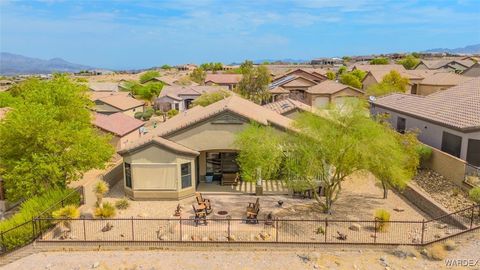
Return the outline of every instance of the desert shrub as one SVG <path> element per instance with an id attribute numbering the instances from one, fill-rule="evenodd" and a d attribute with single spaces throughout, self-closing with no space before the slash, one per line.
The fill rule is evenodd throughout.
<path id="1" fill-rule="evenodd" d="M 110 218 L 115 216 L 116 215 L 116 211 L 114 206 L 110 203 L 109 202 L 105 202 L 100 206 L 96 207 L 94 213 L 95 217 L 100 218 Z"/>
<path id="2" fill-rule="evenodd" d="M 78 219 L 80 216 L 80 212 L 76 205 L 68 205 L 66 206 L 61 208 L 53 212 L 52 213 L 52 217 L 56 219 L 63 219 L 59 221 L 59 223 L 66 227 L 70 227 L 70 219 Z"/>
<path id="3" fill-rule="evenodd" d="M 134 114 L 134 118 L 139 119 L 141 119 L 143 115 L 143 112 L 137 112 Z"/>
<path id="4" fill-rule="evenodd" d="M 6 232 L 4 231 L 11 230 L 3 235 L 2 245 L 8 250 L 11 250 L 18 246 L 21 246 L 31 241 L 32 235 L 32 224 L 29 222 L 52 206 L 51 210 L 43 214 L 42 217 L 51 217 L 52 213 L 53 212 L 61 207 L 60 201 L 65 198 L 64 202 L 65 204 L 80 205 L 80 195 L 72 189 L 55 189 L 47 192 L 42 195 L 31 198 L 22 203 L 18 212 L 7 219 L 0 222 L 0 231 Z M 50 222 L 43 220 L 41 229 L 47 230 L 51 224 Z M 24 223 L 26 224 L 15 229 L 9 230 Z"/>
<path id="5" fill-rule="evenodd" d="M 167 113 L 168 118 L 171 118 L 179 113 L 179 111 L 175 109 L 171 109 L 173 110 L 169 110 Z"/>
<path id="6" fill-rule="evenodd" d="M 476 188 L 472 188 L 469 192 L 469 196 L 475 203 L 480 204 L 480 187 L 474 187 Z"/>
<path id="7" fill-rule="evenodd" d="M 160 73 L 158 71 L 152 70 L 148 70 L 150 71 L 147 71 L 141 75 L 139 80 L 142 84 L 156 77 L 160 76 Z"/>
<path id="8" fill-rule="evenodd" d="M 388 229 L 390 218 L 390 214 L 387 210 L 383 209 L 378 209 L 375 213 L 375 220 L 377 220 L 377 229 L 382 232 L 386 231 Z"/>
<path id="9" fill-rule="evenodd" d="M 99 180 L 94 186 L 93 190 L 97 198 L 97 205 L 100 205 L 104 196 L 109 190 L 109 184 L 106 182 L 102 180 Z"/>
<path id="10" fill-rule="evenodd" d="M 155 111 L 151 108 L 147 108 L 144 112 L 142 116 L 143 120 L 147 121 L 153 116 L 154 112 Z"/>
<path id="11" fill-rule="evenodd" d="M 156 110 L 155 113 L 156 116 L 160 116 L 164 113 L 160 110 Z"/>
<path id="12" fill-rule="evenodd" d="M 429 161 L 432 155 L 433 150 L 429 147 L 425 145 L 421 144 L 419 144 L 416 149 L 417 152 L 420 158 L 421 163 Z"/>
<path id="13" fill-rule="evenodd" d="M 447 251 L 451 251 L 455 249 L 456 249 L 456 243 L 452 240 L 448 240 L 444 243 L 444 247 Z"/>
<path id="14" fill-rule="evenodd" d="M 437 261 L 443 260 L 446 258 L 447 254 L 447 252 L 443 245 L 439 243 L 436 243 L 427 249 L 427 257 L 433 260 L 439 260 Z"/>
<path id="15" fill-rule="evenodd" d="M 127 198 L 122 198 L 124 199 L 117 200 L 115 203 L 115 207 L 120 210 L 123 210 L 128 208 L 129 206 L 129 202 Z"/>

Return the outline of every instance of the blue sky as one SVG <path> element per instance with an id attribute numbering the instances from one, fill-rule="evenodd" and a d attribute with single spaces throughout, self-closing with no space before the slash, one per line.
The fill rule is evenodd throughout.
<path id="1" fill-rule="evenodd" d="M 415 51 L 440 47 L 454 48 L 480 43 L 480 0 L 436 1 L 382 0 L 320 0 L 316 1 L 306 0 L 291 1 L 271 0 L 216 1 L 212 0 L 140 1 L 91 1 L 69 0 L 18 1 L 0 0 L 0 50 L 45 59 L 60 57 L 72 62 L 106 68 L 141 68 L 165 64 L 198 63 L 209 61 L 218 61 L 226 63 L 237 62 L 247 59 L 309 59 L 322 56 L 335 56 L 403 51 Z"/>

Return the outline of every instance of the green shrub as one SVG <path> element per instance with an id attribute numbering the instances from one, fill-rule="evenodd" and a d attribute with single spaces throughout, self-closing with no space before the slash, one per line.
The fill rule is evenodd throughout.
<path id="1" fill-rule="evenodd" d="M 417 152 L 420 158 L 421 163 L 429 161 L 432 155 L 433 151 L 431 148 L 425 145 L 421 144 L 419 144 L 416 149 Z"/>
<path id="2" fill-rule="evenodd" d="M 179 111 L 175 109 L 172 109 L 168 111 L 167 114 L 168 118 L 171 118 L 179 113 Z"/>
<path id="3" fill-rule="evenodd" d="M 475 203 L 480 204 L 480 187 L 474 187 L 476 188 L 472 188 L 469 192 L 469 196 Z"/>
<path id="4" fill-rule="evenodd" d="M 5 220 L 0 222 L 0 231 L 4 232 L 17 226 L 26 223 L 26 224 L 8 232 L 3 235 L 3 240 L 2 244 L 7 250 L 11 250 L 17 247 L 28 243 L 32 237 L 32 227 L 31 220 L 52 206 L 51 210 L 43 214 L 41 218 L 48 218 L 52 216 L 52 212 L 62 207 L 62 206 L 59 202 L 67 196 L 70 196 L 64 200 L 64 205 L 80 205 L 80 195 L 72 189 L 58 189 L 56 190 L 51 190 L 40 196 L 33 197 L 22 203 L 19 210 L 16 214 Z M 48 229 L 52 225 L 49 221 L 41 220 L 41 228 L 43 231 Z M 37 236 L 40 228 L 37 223 Z"/>
<path id="5" fill-rule="evenodd" d="M 383 209 L 378 209 L 375 213 L 375 219 L 377 222 L 377 229 L 382 232 L 384 232 L 388 229 L 390 218 L 390 214 L 387 210 Z"/>
<path id="6" fill-rule="evenodd" d="M 61 208 L 53 212 L 52 213 L 52 217 L 56 219 L 63 219 L 59 221 L 59 223 L 66 227 L 70 228 L 70 219 L 78 219 L 80 216 L 80 212 L 77 206 L 75 205 L 68 205 L 66 206 Z"/>
<path id="7" fill-rule="evenodd" d="M 109 202 L 105 202 L 100 206 L 96 207 L 94 213 L 95 217 L 100 218 L 110 218 L 115 216 L 116 215 L 116 211 L 114 206 L 110 203 Z"/>
<path id="8" fill-rule="evenodd" d="M 143 112 L 137 112 L 134 114 L 134 118 L 139 119 L 141 119 L 143 116 Z"/>
<path id="9" fill-rule="evenodd" d="M 156 110 L 155 113 L 156 116 L 160 116 L 164 113 L 160 110 Z"/>
<path id="10" fill-rule="evenodd" d="M 120 210 L 123 210 L 128 208 L 129 206 L 129 202 L 127 198 L 122 198 L 124 199 L 117 200 L 115 203 L 115 207 Z"/>
<path id="11" fill-rule="evenodd" d="M 97 198 L 97 205 L 100 205 L 104 196 L 109 190 L 109 184 L 102 180 L 101 180 L 95 184 L 93 190 Z"/>

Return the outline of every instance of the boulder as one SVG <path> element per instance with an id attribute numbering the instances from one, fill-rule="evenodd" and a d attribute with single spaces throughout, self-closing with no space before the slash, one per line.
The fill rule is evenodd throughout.
<path id="1" fill-rule="evenodd" d="M 361 229 L 361 225 L 357 223 L 354 223 L 350 225 L 349 228 L 350 230 L 355 231 L 360 231 Z"/>
<path id="2" fill-rule="evenodd" d="M 109 222 L 108 221 L 104 227 L 103 227 L 101 231 L 104 232 L 110 231 L 113 227 L 113 225 Z"/>
<path id="3" fill-rule="evenodd" d="M 405 209 L 399 206 L 398 206 L 394 208 L 394 211 L 399 212 L 404 212 L 405 210 Z"/>

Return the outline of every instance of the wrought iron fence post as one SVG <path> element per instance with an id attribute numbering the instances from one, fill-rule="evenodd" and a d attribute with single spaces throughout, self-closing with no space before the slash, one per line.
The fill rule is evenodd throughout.
<path id="1" fill-rule="evenodd" d="M 35 218 L 32 218 L 32 240 L 36 238 L 35 229 Z"/>
<path id="2" fill-rule="evenodd" d="M 231 237 L 230 239 L 231 235 L 231 232 L 230 219 L 227 219 L 228 227 L 228 235 L 227 239 L 229 239 L 230 241 Z"/>
<path id="3" fill-rule="evenodd" d="M 179 241 L 181 242 L 183 240 L 182 225 L 182 218 L 180 215 L 179 224 L 180 233 L 179 237 L 180 237 Z"/>
<path id="4" fill-rule="evenodd" d="M 85 217 L 83 217 L 83 227 L 84 241 L 86 241 L 86 230 Z"/>
<path id="5" fill-rule="evenodd" d="M 325 226 L 324 235 L 325 243 L 327 243 L 327 234 L 328 222 L 328 218 L 325 218 Z"/>
<path id="6" fill-rule="evenodd" d="M 471 215 L 470 225 L 470 229 L 474 228 L 473 227 L 473 223 L 474 215 L 475 206 L 476 205 L 472 206 Z"/>
<path id="7" fill-rule="evenodd" d="M 42 218 L 40 218 L 39 221 L 40 238 L 40 240 L 43 240 L 43 233 L 42 222 Z"/>
<path id="8" fill-rule="evenodd" d="M 422 226 L 421 239 L 421 243 L 422 245 L 424 244 L 424 240 L 425 224 L 425 219 L 423 219 L 422 222 Z"/>
<path id="9" fill-rule="evenodd" d="M 6 248 L 4 240 L 4 233 L 0 231 L 0 238 L 1 242 L 0 247 L 0 251 L 5 252 L 6 252 Z"/>
<path id="10" fill-rule="evenodd" d="M 135 239 L 134 234 L 134 219 L 132 215 L 131 220 L 131 225 L 132 237 L 132 241 L 136 240 Z"/>
<path id="11" fill-rule="evenodd" d="M 377 220 L 375 217 L 374 222 L 374 244 L 376 244 L 377 240 Z"/>
<path id="12" fill-rule="evenodd" d="M 278 222 L 278 217 L 276 217 L 275 220 L 275 224 L 276 238 L 276 242 L 278 242 L 278 229 L 279 231 Z"/>
<path id="13" fill-rule="evenodd" d="M 62 209 L 64 206 L 64 198 L 63 200 L 62 198 L 61 203 Z"/>

